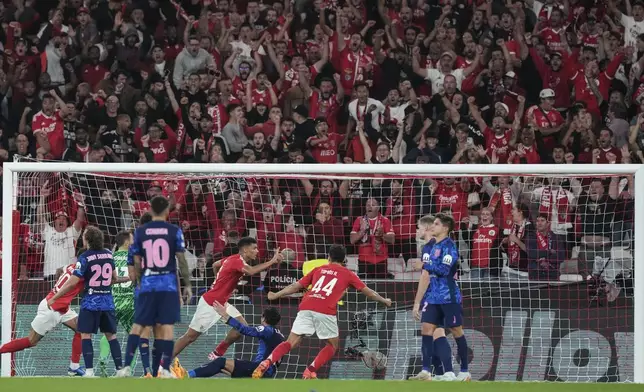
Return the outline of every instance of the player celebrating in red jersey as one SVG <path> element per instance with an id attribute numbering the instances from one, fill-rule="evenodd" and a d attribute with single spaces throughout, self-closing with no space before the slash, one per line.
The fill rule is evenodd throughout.
<path id="1" fill-rule="evenodd" d="M 48 302 L 71 277 L 75 269 L 75 264 L 71 264 L 66 267 L 50 292 L 40 303 L 38 307 L 36 316 L 31 323 L 31 329 L 28 336 L 13 340 L 0 347 L 0 354 L 17 352 L 28 348 L 35 347 L 38 343 L 45 335 L 59 324 L 63 324 L 75 332 L 72 342 L 72 350 L 70 366 L 67 373 L 71 376 L 85 376 L 85 371 L 79 364 L 82 350 L 80 334 L 76 332 L 78 316 L 76 312 L 70 308 L 71 301 L 83 290 L 84 286 L 83 280 L 79 281 L 74 288 L 59 298 L 49 307 Z"/>
<path id="2" fill-rule="evenodd" d="M 270 356 L 259 365 L 252 374 L 252 378 L 259 379 L 275 363 L 279 362 L 281 358 L 293 348 L 299 345 L 303 335 L 310 336 L 316 333 L 319 339 L 327 341 L 327 345 L 322 349 L 314 360 L 306 369 L 303 375 L 304 380 L 317 378 L 316 371 L 332 358 L 339 345 L 339 331 L 337 323 L 337 304 L 343 295 L 346 289 L 350 286 L 361 292 L 369 298 L 390 308 L 392 301 L 384 298 L 374 291 L 367 287 L 358 276 L 344 266 L 346 258 L 346 249 L 340 245 L 332 245 L 329 250 L 329 264 L 318 267 L 299 281 L 276 293 L 271 292 L 267 295 L 269 300 L 275 300 L 313 285 L 303 298 L 299 307 L 299 311 L 291 329 L 288 339 L 276 347 Z"/>
<path id="3" fill-rule="evenodd" d="M 200 335 L 206 332 L 222 318 L 213 307 L 213 303 L 217 302 L 225 305 L 228 315 L 246 325 L 246 321 L 238 310 L 227 302 L 241 279 L 245 275 L 255 275 L 282 261 L 282 256 L 278 248 L 270 261 L 252 267 L 246 263 L 255 261 L 259 252 L 256 239 L 249 237 L 244 237 L 238 243 L 239 253 L 213 263 L 213 269 L 218 272 L 210 290 L 205 293 L 200 299 L 188 329 L 186 333 L 175 342 L 173 357 L 175 357 L 189 345 L 198 339 Z M 209 357 L 216 358 L 223 355 L 228 347 L 240 338 L 241 334 L 232 328 L 226 337 Z"/>

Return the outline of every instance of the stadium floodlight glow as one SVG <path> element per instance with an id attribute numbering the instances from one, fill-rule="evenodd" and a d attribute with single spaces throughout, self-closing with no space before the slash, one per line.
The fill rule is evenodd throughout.
<path id="1" fill-rule="evenodd" d="M 644 383 L 644 242 L 641 238 L 644 232 L 644 165 L 480 165 L 398 165 L 394 164 L 372 165 L 282 164 L 142 164 L 120 163 L 14 162 L 3 165 L 2 288 L 2 344 L 11 340 L 15 331 L 16 293 L 13 286 L 16 266 L 13 261 L 16 252 L 20 252 L 16 230 L 12 217 L 17 207 L 17 194 L 20 177 L 30 173 L 76 173 L 109 178 L 126 177 L 148 182 L 158 176 L 184 178 L 270 178 L 293 179 L 300 178 L 337 179 L 380 179 L 393 178 L 416 179 L 451 177 L 479 177 L 494 176 L 562 178 L 604 178 L 634 176 L 634 234 L 634 248 L 627 250 L 632 254 L 634 279 L 631 309 L 623 313 L 593 309 L 568 309 L 560 315 L 548 316 L 560 310 L 548 308 L 556 299 L 530 301 L 526 308 L 515 309 L 515 303 L 503 306 L 506 313 L 493 309 L 495 302 L 483 297 L 475 299 L 483 304 L 483 312 L 476 311 L 478 327 L 468 330 L 470 319 L 465 319 L 466 334 L 471 331 L 473 338 L 468 338 L 475 356 L 483 352 L 494 356 L 494 364 L 481 368 L 503 380 L 548 380 L 591 381 L 595 379 L 583 371 L 617 367 L 608 378 L 612 381 Z M 387 355 L 385 379 L 404 379 L 413 365 L 411 357 L 419 356 L 420 348 L 410 345 L 420 340 L 412 334 L 405 338 L 404 329 L 414 330 L 420 327 L 407 317 L 410 309 L 389 310 L 391 317 L 376 315 L 364 328 L 377 328 L 384 324 L 391 342 L 380 343 L 380 347 Z M 608 358 L 590 358 L 590 364 L 597 368 L 584 370 L 580 364 L 573 370 L 571 356 L 600 356 L 607 352 Z M 1 376 L 12 375 L 12 354 L 2 354 L 1 359 Z M 603 317 L 585 326 L 568 320 L 581 312 L 588 318 Z M 569 283 L 557 282 L 532 287 L 530 292 L 545 287 L 565 287 Z M 604 321 L 610 325 L 605 333 L 592 330 Z M 469 296 L 463 304 L 465 309 L 476 304 Z M 527 374 L 531 365 L 544 368 L 532 374 Z M 514 355 L 525 360 L 522 365 L 512 359 Z M 501 319 L 490 322 L 490 313 Z M 408 282 L 407 286 L 413 292 L 416 286 Z M 614 324 L 622 322 L 624 328 L 617 328 Z M 189 354 L 203 358 L 203 353 L 193 353 Z M 352 374 L 338 373 L 349 378 L 354 378 Z M 482 296 L 489 295 L 488 291 L 480 290 Z M 508 293 L 522 288 L 510 287 Z M 467 290 L 471 283 L 462 282 Z M 537 346 L 546 341 L 544 348 Z M 330 374 L 335 371 L 332 364 Z M 553 376 L 549 373 L 561 371 Z M 540 323 L 549 324 L 542 328 Z"/>

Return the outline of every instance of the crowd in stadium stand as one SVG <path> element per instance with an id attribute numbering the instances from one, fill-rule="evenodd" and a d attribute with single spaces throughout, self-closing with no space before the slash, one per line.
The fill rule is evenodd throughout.
<path id="1" fill-rule="evenodd" d="M 5 0 L 0 2 L 2 55 L 0 59 L 1 159 L 64 160 L 78 162 L 198 162 L 382 164 L 575 164 L 644 162 L 644 133 L 644 4 L 639 0 L 505 0 L 238 0 Z M 357 258 L 357 269 L 363 277 L 394 279 L 413 269 L 417 257 L 416 222 L 420 216 L 449 210 L 462 229 L 457 234 L 464 262 L 462 273 L 471 279 L 515 276 L 522 279 L 556 280 L 571 274 L 586 278 L 602 274 L 609 283 L 632 270 L 633 178 L 570 178 L 492 177 L 373 180 L 276 180 L 160 181 L 109 180 L 78 176 L 26 179 L 21 187 L 21 278 L 51 276 L 74 256 L 80 231 L 86 222 L 97 224 L 112 236 L 142 215 L 151 196 L 162 193 L 173 198 L 173 220 L 180 224 L 198 261 L 192 275 L 206 280 L 208 262 L 232 251 L 236 239 L 251 233 L 258 237 L 261 257 L 269 258 L 274 248 L 289 249 L 293 269 L 307 260 L 324 257 L 329 244 L 344 243 Z"/>

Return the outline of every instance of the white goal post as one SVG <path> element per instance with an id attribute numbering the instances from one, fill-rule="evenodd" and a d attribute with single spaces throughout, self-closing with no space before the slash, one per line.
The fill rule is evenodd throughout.
<path id="1" fill-rule="evenodd" d="M 3 164 L 3 178 L 2 277 L 12 277 L 14 249 L 12 241 L 13 231 L 12 219 L 18 174 L 28 172 L 66 172 L 103 174 L 116 173 L 179 175 L 202 174 L 235 176 L 251 178 L 257 174 L 286 178 L 295 178 L 304 175 L 333 178 L 350 178 L 360 176 L 402 177 L 406 175 L 412 176 L 443 177 L 447 176 L 462 177 L 512 175 L 554 177 L 571 177 L 634 176 L 635 211 L 634 222 L 635 239 L 633 253 L 634 286 L 633 355 L 633 382 L 644 384 L 644 165 L 610 165 L 606 164 L 592 165 L 556 165 L 552 164 L 534 165 L 429 165 L 403 165 L 393 164 L 371 165 L 291 164 L 168 164 L 97 163 L 37 162 L 15 162 Z M 2 345 L 12 339 L 12 279 L 2 279 Z M 11 354 L 2 354 L 1 359 L 1 376 L 11 376 Z"/>

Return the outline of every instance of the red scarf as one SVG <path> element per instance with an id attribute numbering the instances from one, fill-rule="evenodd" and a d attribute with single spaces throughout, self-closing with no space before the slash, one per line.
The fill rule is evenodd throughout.
<path id="1" fill-rule="evenodd" d="M 539 251 L 540 250 L 548 250 L 550 247 L 550 240 L 549 231 L 547 234 L 543 234 L 537 231 L 536 234 L 537 243 Z"/>
<path id="2" fill-rule="evenodd" d="M 217 104 L 207 109 L 209 113 L 209 114 L 212 118 L 214 132 L 212 133 L 218 134 L 221 132 L 222 128 L 221 110 L 220 106 Z"/>
<path id="3" fill-rule="evenodd" d="M 512 228 L 512 211 L 514 204 L 513 196 L 510 188 L 504 188 L 502 189 L 497 189 L 490 200 L 488 208 L 493 208 L 495 212 L 496 224 L 499 227 L 503 230 L 508 230 Z"/>
<path id="4" fill-rule="evenodd" d="M 508 247 L 509 253 L 509 262 L 511 266 L 519 266 L 520 261 L 521 249 L 518 245 L 513 242 L 510 242 Z M 527 223 L 527 219 L 521 224 L 513 224 L 511 229 L 511 233 L 515 235 L 518 239 L 523 240 L 525 233 L 525 227 Z"/>
<path id="5" fill-rule="evenodd" d="M 380 213 L 379 213 L 372 228 L 371 226 L 371 219 L 365 216 L 362 219 L 366 219 L 369 224 L 369 229 L 365 235 L 361 240 L 364 245 L 369 241 L 371 242 L 372 251 L 377 255 L 381 255 L 382 251 L 383 244 L 381 239 L 376 240 L 375 232 L 380 228 L 382 228 L 382 216 Z"/>
<path id="6" fill-rule="evenodd" d="M 556 212 L 559 224 L 566 223 L 568 222 L 569 212 L 568 198 L 563 189 L 557 188 L 553 193 L 552 186 L 548 186 L 543 189 L 540 203 L 539 212 L 548 216 L 550 221 L 552 221 L 553 203 L 555 203 L 555 212 Z M 558 197 L 561 192 L 565 196 L 561 198 Z"/>

